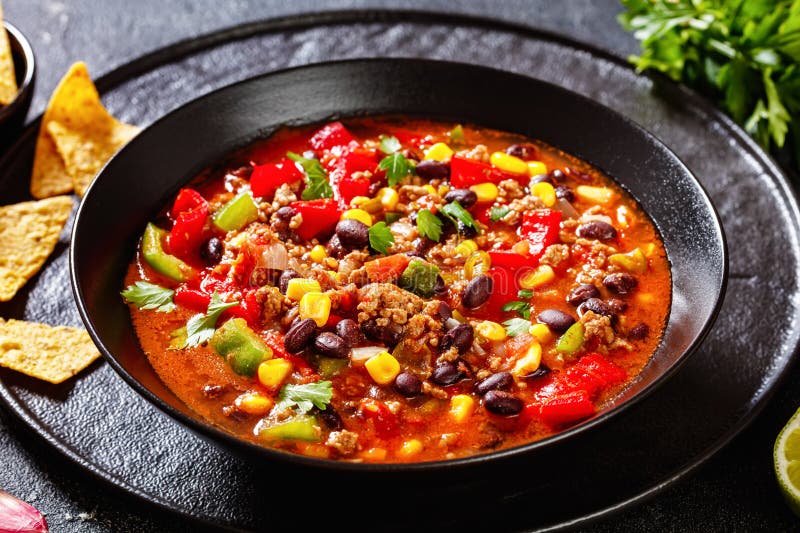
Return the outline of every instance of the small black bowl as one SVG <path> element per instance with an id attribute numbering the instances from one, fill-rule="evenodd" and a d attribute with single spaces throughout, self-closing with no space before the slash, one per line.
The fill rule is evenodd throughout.
<path id="1" fill-rule="evenodd" d="M 8 22 L 4 20 L 3 25 L 8 35 L 14 63 L 18 92 L 15 99 L 7 105 L 0 108 L 0 146 L 8 146 L 13 136 L 18 133 L 26 118 L 32 99 L 35 82 L 35 58 L 32 48 L 26 38 L 18 29 Z"/>
<path id="2" fill-rule="evenodd" d="M 271 73 L 223 88 L 178 108 L 143 131 L 108 163 L 86 193 L 75 220 L 70 257 L 73 290 L 83 321 L 108 362 L 141 395 L 197 434 L 258 464 L 308 467 L 319 473 L 389 476 L 435 474 L 459 472 L 468 476 L 504 465 L 540 463 L 554 450 L 579 440 L 582 434 L 634 404 L 667 379 L 702 341 L 718 313 L 727 279 L 727 256 L 723 231 L 711 201 L 691 173 L 669 149 L 641 127 L 596 102 L 556 86 L 531 78 L 479 66 L 417 59 L 364 59 L 316 64 Z M 349 116 L 400 114 L 467 122 L 537 138 L 587 161 L 614 178 L 636 198 L 660 230 L 672 268 L 672 310 L 659 348 L 636 380 L 596 416 L 554 436 L 522 446 L 461 459 L 411 464 L 362 464 L 310 458 L 251 444 L 215 427 L 183 404 L 159 379 L 139 346 L 126 305 L 120 296 L 124 275 L 145 225 L 188 179 L 230 152 L 268 134 L 281 125 L 300 125 Z"/>

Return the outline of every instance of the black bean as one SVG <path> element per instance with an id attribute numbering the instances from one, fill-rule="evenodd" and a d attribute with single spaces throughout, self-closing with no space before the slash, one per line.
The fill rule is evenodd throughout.
<path id="1" fill-rule="evenodd" d="M 567 167 L 563 170 L 565 174 L 573 178 L 581 181 L 588 182 L 592 181 L 592 177 L 588 174 L 584 172 L 575 169 L 571 167 Z"/>
<path id="2" fill-rule="evenodd" d="M 440 347 L 443 352 L 448 350 L 452 347 L 456 348 L 460 354 L 466 353 L 472 345 L 474 341 L 474 332 L 473 327 L 469 324 L 463 323 L 451 329 L 444 334 L 440 343 Z"/>
<path id="3" fill-rule="evenodd" d="M 443 278 L 439 275 L 437 275 L 433 292 L 434 296 L 444 296 L 447 292 L 447 287 L 446 283 Z"/>
<path id="4" fill-rule="evenodd" d="M 369 245 L 369 227 L 361 221 L 350 219 L 345 219 L 337 223 L 335 232 L 343 246 L 350 248 L 361 248 Z"/>
<path id="5" fill-rule="evenodd" d="M 628 333 L 628 338 L 635 340 L 642 340 L 646 338 L 649 334 L 649 326 L 644 323 L 639 323 L 631 329 Z"/>
<path id="6" fill-rule="evenodd" d="M 530 184 L 532 184 L 544 182 L 548 183 L 553 184 L 553 180 L 550 175 L 546 174 L 540 174 L 533 176 L 530 181 Z"/>
<path id="7" fill-rule="evenodd" d="M 457 230 L 458 234 L 464 237 L 468 238 L 472 238 L 478 236 L 478 231 L 476 227 L 472 225 L 468 225 L 458 219 L 457 224 Z"/>
<path id="8" fill-rule="evenodd" d="M 394 389 L 403 396 L 409 398 L 421 394 L 422 390 L 422 381 L 416 376 L 407 372 L 402 372 L 396 376 L 394 383 Z"/>
<path id="9" fill-rule="evenodd" d="M 593 284 L 582 284 L 575 288 L 567 295 L 566 300 L 570 305 L 577 306 L 591 298 L 598 298 L 601 296 L 599 291 Z"/>
<path id="10" fill-rule="evenodd" d="M 412 244 L 414 247 L 413 251 L 421 255 L 418 256 L 424 258 L 427 251 L 431 247 L 436 243 L 432 240 L 425 237 L 419 237 L 413 241 Z"/>
<path id="11" fill-rule="evenodd" d="M 617 236 L 617 231 L 612 225 L 604 221 L 599 220 L 595 220 L 579 225 L 575 233 L 580 237 L 604 241 L 609 241 L 615 239 Z"/>
<path id="12" fill-rule="evenodd" d="M 209 264 L 216 264 L 221 260 L 224 252 L 224 247 L 222 241 L 216 237 L 212 237 L 204 242 L 200 249 L 200 255 L 205 262 Z"/>
<path id="13" fill-rule="evenodd" d="M 335 330 L 336 334 L 344 340 L 348 348 L 351 348 L 357 345 L 361 339 L 361 331 L 357 322 L 351 319 L 346 318 L 339 321 L 336 325 Z"/>
<path id="14" fill-rule="evenodd" d="M 513 376 L 508 372 L 503 371 L 493 374 L 481 380 L 476 383 L 474 389 L 477 394 L 483 395 L 492 390 L 507 390 L 514 383 Z"/>
<path id="15" fill-rule="evenodd" d="M 426 258 L 426 255 L 422 252 L 415 250 L 412 250 L 404 252 L 404 255 L 411 257 L 414 257 L 424 259 Z"/>
<path id="16" fill-rule="evenodd" d="M 335 411 L 331 404 L 328 404 L 325 409 L 319 411 L 317 417 L 322 420 L 325 425 L 332 431 L 339 431 L 344 429 L 344 424 L 339 414 Z"/>
<path id="17" fill-rule="evenodd" d="M 282 206 L 275 212 L 275 216 L 280 220 L 285 222 L 289 222 L 297 213 L 297 212 L 293 207 L 289 206 Z"/>
<path id="18" fill-rule="evenodd" d="M 508 154 L 524 160 L 533 160 L 538 158 L 538 150 L 536 146 L 528 143 L 523 143 L 521 144 L 515 144 L 508 147 L 505 151 Z"/>
<path id="19" fill-rule="evenodd" d="M 296 354 L 304 350 L 312 340 L 317 327 L 315 321 L 311 318 L 297 321 L 289 328 L 284 338 L 284 346 L 286 351 L 291 354 Z"/>
<path id="20" fill-rule="evenodd" d="M 512 394 L 504 391 L 491 390 L 486 393 L 483 398 L 484 406 L 489 412 L 500 415 L 507 416 L 518 415 L 522 410 L 524 405 L 522 401 Z"/>
<path id="21" fill-rule="evenodd" d="M 399 343 L 402 338 L 403 334 L 402 330 L 397 330 L 387 327 L 381 327 L 376 324 L 375 320 L 368 320 L 361 324 L 361 329 L 365 336 L 371 340 L 378 342 L 381 342 L 390 346 L 394 346 Z"/>
<path id="22" fill-rule="evenodd" d="M 603 284 L 606 288 L 615 293 L 621 295 L 627 294 L 637 287 L 639 281 L 633 276 L 626 273 L 613 273 L 615 274 L 610 274 L 603 279 Z"/>
<path id="23" fill-rule="evenodd" d="M 445 194 L 444 198 L 445 202 L 449 203 L 455 201 L 457 201 L 463 208 L 468 208 L 477 203 L 477 194 L 473 191 L 469 189 L 452 189 Z"/>
<path id="24" fill-rule="evenodd" d="M 463 379 L 465 375 L 463 371 L 461 371 L 456 363 L 446 361 L 438 364 L 434 369 L 429 379 L 434 383 L 441 386 L 445 386 L 453 384 Z"/>
<path id="25" fill-rule="evenodd" d="M 523 375 L 524 379 L 535 379 L 543 377 L 550 373 L 550 369 L 542 363 L 536 370 L 524 376 Z"/>
<path id="26" fill-rule="evenodd" d="M 314 341 L 314 347 L 317 352 L 324 356 L 335 358 L 343 358 L 348 356 L 349 348 L 343 338 L 331 332 L 323 332 L 318 335 Z"/>
<path id="27" fill-rule="evenodd" d="M 575 199 L 575 195 L 571 188 L 561 185 L 556 187 L 555 188 L 555 193 L 557 198 L 563 199 L 569 202 L 573 202 Z"/>
<path id="28" fill-rule="evenodd" d="M 462 296 L 462 304 L 469 309 L 475 309 L 481 306 L 487 301 L 493 290 L 493 279 L 487 275 L 481 274 L 471 280 L 464 290 Z"/>
<path id="29" fill-rule="evenodd" d="M 549 175 L 553 183 L 561 183 L 565 181 L 566 177 L 563 171 L 559 170 L 560 169 L 556 169 L 549 172 Z"/>
<path id="30" fill-rule="evenodd" d="M 591 298 L 580 304 L 579 311 L 584 314 L 587 311 L 591 311 L 598 315 L 609 316 L 613 316 L 614 313 L 608 304 L 599 298 Z"/>
<path id="31" fill-rule="evenodd" d="M 382 188 L 386 187 L 388 183 L 387 184 L 386 178 L 374 181 L 370 185 L 368 191 L 368 195 L 371 197 L 375 197 Z"/>
<path id="32" fill-rule="evenodd" d="M 627 308 L 627 303 L 623 300 L 616 298 L 609 298 L 606 302 L 608 306 L 614 314 L 620 314 L 624 312 Z"/>
<path id="33" fill-rule="evenodd" d="M 537 320 L 542 323 L 546 324 L 550 329 L 559 333 L 563 333 L 571 326 L 575 323 L 575 318 L 568 314 L 559 310 L 553 309 L 548 309 L 541 312 L 537 315 Z"/>
<path id="34" fill-rule="evenodd" d="M 439 302 L 439 306 L 437 310 L 438 316 L 442 322 L 446 321 L 452 317 L 452 311 L 449 305 L 445 302 Z"/>
<path id="35" fill-rule="evenodd" d="M 448 178 L 450 174 L 450 164 L 433 160 L 423 160 L 418 163 L 415 168 L 417 175 L 424 179 L 434 179 L 438 178 L 443 179 Z"/>
<path id="36" fill-rule="evenodd" d="M 285 295 L 287 291 L 289 280 L 301 277 L 300 274 L 293 270 L 289 269 L 284 270 L 279 279 L 278 287 L 281 293 Z"/>
<path id="37" fill-rule="evenodd" d="M 343 246 L 338 236 L 339 235 L 334 234 L 330 239 L 326 245 L 326 253 L 330 256 L 336 259 L 340 259 L 344 257 L 348 253 L 347 249 Z"/>

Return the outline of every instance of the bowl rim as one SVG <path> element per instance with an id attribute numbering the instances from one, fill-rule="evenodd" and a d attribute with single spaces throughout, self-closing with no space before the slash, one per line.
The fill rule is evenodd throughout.
<path id="1" fill-rule="evenodd" d="M 2 22 L 10 41 L 12 58 L 16 50 L 14 44 L 21 50 L 25 65 L 25 70 L 22 82 L 18 87 L 17 93 L 14 99 L 8 104 L 0 108 L 0 122 L 18 112 L 26 103 L 26 96 L 31 90 L 35 74 L 36 66 L 36 61 L 32 46 L 23 33 L 6 19 Z"/>
<path id="2" fill-rule="evenodd" d="M 147 126 L 104 165 L 86 191 L 76 213 L 70 237 L 69 264 L 72 292 L 81 318 L 90 336 L 112 368 L 139 394 L 192 432 L 228 450 L 245 451 L 279 463 L 293 464 L 332 472 L 351 473 L 397 473 L 434 472 L 466 468 L 516 458 L 534 451 L 548 449 L 564 441 L 590 431 L 643 400 L 677 372 L 702 343 L 712 328 L 721 309 L 727 288 L 729 273 L 729 256 L 726 236 L 719 214 L 706 189 L 684 162 L 662 141 L 647 129 L 623 114 L 589 97 L 550 82 L 515 72 L 463 62 L 437 59 L 402 57 L 362 57 L 314 62 L 280 69 L 249 77 L 223 86 L 191 99 L 161 116 Z M 719 243 L 722 269 L 719 273 L 720 290 L 716 292 L 713 307 L 701 329 L 686 349 L 646 387 L 617 405 L 606 406 L 590 418 L 542 439 L 503 449 L 457 458 L 432 461 L 400 463 L 366 463 L 310 457 L 261 445 L 241 438 L 197 417 L 190 417 L 168 404 L 128 372 L 103 343 L 90 315 L 77 274 L 78 259 L 74 243 L 79 240 L 80 223 L 86 202 L 111 163 L 130 146 L 135 144 L 144 134 L 187 108 L 215 95 L 258 80 L 299 70 L 363 63 L 370 64 L 383 62 L 441 65 L 457 68 L 467 68 L 534 81 L 601 111 L 615 116 L 628 127 L 660 148 L 673 159 L 676 167 L 697 189 L 712 222 L 715 240 Z M 619 186 L 626 188 L 613 177 Z"/>

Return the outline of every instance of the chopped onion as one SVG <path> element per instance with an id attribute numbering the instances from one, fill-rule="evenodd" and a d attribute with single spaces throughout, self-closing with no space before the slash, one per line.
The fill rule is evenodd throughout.
<path id="1" fill-rule="evenodd" d="M 578 218 L 579 214 L 575 209 L 570 202 L 563 198 L 559 198 L 554 206 L 556 210 L 560 211 L 564 216 L 569 219 L 573 219 Z"/>
<path id="2" fill-rule="evenodd" d="M 609 216 L 597 214 L 591 214 L 589 215 L 583 215 L 581 218 L 581 222 L 596 221 L 602 221 L 612 225 L 612 220 Z"/>
<path id="3" fill-rule="evenodd" d="M 289 259 L 286 247 L 281 243 L 274 243 L 264 247 L 260 259 L 257 264 L 257 266 L 270 269 L 283 270 L 287 268 Z"/>
<path id="4" fill-rule="evenodd" d="M 353 365 L 358 366 L 365 364 L 367 360 L 381 352 L 386 351 L 385 346 L 367 346 L 365 347 L 353 348 L 351 352 L 350 360 Z"/>
<path id="5" fill-rule="evenodd" d="M 48 526 L 46 521 L 42 514 L 32 506 L 1 490 L 0 491 L 0 531 L 11 533 L 48 533 Z"/>
<path id="6" fill-rule="evenodd" d="M 447 319 L 444 325 L 446 331 L 452 330 L 454 328 L 460 325 L 461 323 L 456 319 L 451 317 Z"/>

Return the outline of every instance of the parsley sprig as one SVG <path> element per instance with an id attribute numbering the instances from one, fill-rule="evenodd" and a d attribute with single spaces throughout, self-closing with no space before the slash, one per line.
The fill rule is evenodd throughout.
<path id="1" fill-rule="evenodd" d="M 399 151 L 387 156 L 380 161 L 378 168 L 386 171 L 387 182 L 390 187 L 394 186 L 405 177 L 413 173 L 414 165 Z"/>
<path id="2" fill-rule="evenodd" d="M 528 332 L 532 323 L 528 320 L 521 318 L 513 318 L 503 322 L 506 332 L 507 336 L 511 337 L 515 337 L 521 334 Z"/>
<path id="3" fill-rule="evenodd" d="M 300 197 L 304 200 L 310 200 L 333 197 L 333 190 L 330 184 L 327 173 L 318 160 L 306 158 L 293 152 L 287 152 L 286 157 L 301 165 L 306 175 L 305 181 L 306 185 Z"/>
<path id="4" fill-rule="evenodd" d="M 385 154 L 390 155 L 398 151 L 402 148 L 401 144 L 397 138 L 393 136 L 380 135 L 379 149 Z"/>
<path id="5" fill-rule="evenodd" d="M 183 347 L 191 347 L 198 346 L 208 341 L 213 335 L 216 327 L 216 323 L 223 311 L 232 307 L 239 305 L 239 302 L 223 302 L 220 297 L 219 293 L 215 291 L 208 306 L 206 314 L 199 314 L 194 316 L 187 322 L 186 329 L 186 339 Z"/>
<path id="6" fill-rule="evenodd" d="M 428 209 L 422 209 L 417 214 L 416 222 L 419 235 L 425 237 L 438 243 L 441 237 L 443 222 Z"/>
<path id="7" fill-rule="evenodd" d="M 369 228 L 369 242 L 371 247 L 376 251 L 387 256 L 389 254 L 388 247 L 394 243 L 394 237 L 391 231 L 388 227 L 385 222 L 381 221 Z"/>
<path id="8" fill-rule="evenodd" d="M 176 307 L 173 301 L 174 291 L 145 281 L 138 281 L 133 285 L 128 286 L 121 294 L 127 302 L 134 304 L 140 309 L 145 310 L 150 310 L 154 309 L 158 312 L 171 312 Z"/>
<path id="9" fill-rule="evenodd" d="M 278 398 L 278 402 L 274 408 L 275 413 L 280 412 L 288 408 L 294 408 L 297 414 L 301 415 L 306 413 L 316 406 L 319 410 L 325 410 L 332 398 L 332 381 L 320 381 L 306 384 L 288 384 L 283 386 L 280 391 Z"/>
<path id="10" fill-rule="evenodd" d="M 473 229 L 477 232 L 480 232 L 480 227 L 469 212 L 460 205 L 456 200 L 445 205 L 441 208 L 441 212 L 450 218 L 455 223 L 457 219 L 465 226 Z"/>

